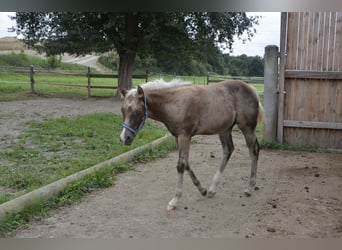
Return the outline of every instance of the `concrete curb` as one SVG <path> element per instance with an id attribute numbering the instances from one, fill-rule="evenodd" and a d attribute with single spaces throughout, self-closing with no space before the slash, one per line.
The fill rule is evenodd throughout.
<path id="1" fill-rule="evenodd" d="M 115 163 L 132 160 L 135 155 L 140 153 L 149 148 L 153 149 L 171 137 L 173 137 L 169 134 L 168 134 L 150 143 L 127 152 L 100 163 L 94 166 L 81 171 L 49 184 L 45 186 L 23 195 L 0 205 L 0 221 L 5 220 L 7 213 L 19 212 L 23 210 L 30 205 L 37 201 L 47 199 L 55 195 L 56 195 L 64 189 L 66 185 L 73 181 L 77 180 L 102 168 Z"/>

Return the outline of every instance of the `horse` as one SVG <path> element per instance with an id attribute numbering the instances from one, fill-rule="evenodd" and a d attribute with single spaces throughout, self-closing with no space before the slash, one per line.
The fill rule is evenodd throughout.
<path id="1" fill-rule="evenodd" d="M 215 196 L 217 186 L 225 168 L 234 150 L 232 135 L 233 126 L 237 125 L 244 135 L 251 161 L 251 172 L 248 186 L 243 193 L 249 197 L 256 184 L 256 173 L 260 147 L 256 135 L 256 125 L 263 121 L 264 113 L 260 100 L 255 88 L 240 80 L 227 80 L 209 85 L 198 85 L 178 80 L 166 82 L 161 79 L 140 85 L 130 90 L 120 89 L 121 96 L 123 100 L 121 110 L 123 117 L 122 131 L 119 139 L 122 144 L 131 145 L 136 135 L 142 128 L 147 117 L 163 123 L 176 140 L 179 154 L 177 166 L 178 180 L 178 186 L 175 194 L 167 205 L 167 211 L 176 209 L 178 200 L 181 198 L 183 190 L 183 175 L 186 170 L 194 184 L 202 195 L 211 198 Z M 201 184 L 190 167 L 188 160 L 191 138 L 196 135 L 211 135 L 218 134 L 223 150 L 223 158 L 215 173 L 208 191 Z"/>

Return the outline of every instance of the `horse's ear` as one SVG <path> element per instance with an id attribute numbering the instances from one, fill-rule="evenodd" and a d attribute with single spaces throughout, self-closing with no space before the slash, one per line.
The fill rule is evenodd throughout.
<path id="1" fill-rule="evenodd" d="M 120 89 L 121 99 L 122 99 L 126 96 L 127 92 L 127 90 L 125 89 Z"/>
<path id="2" fill-rule="evenodd" d="M 137 93 L 139 98 L 143 98 L 144 96 L 144 92 L 142 88 L 138 85 L 137 88 Z"/>

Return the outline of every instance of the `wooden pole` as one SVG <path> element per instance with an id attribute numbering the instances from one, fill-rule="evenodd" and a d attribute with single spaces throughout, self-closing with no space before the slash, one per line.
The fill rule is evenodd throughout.
<path id="1" fill-rule="evenodd" d="M 277 120 L 278 125 L 277 138 L 278 142 L 283 143 L 283 131 L 284 111 L 284 104 L 285 94 L 284 90 L 285 78 L 285 72 L 286 50 L 286 42 L 287 36 L 286 38 L 287 20 L 288 16 L 286 12 L 282 12 L 281 14 L 280 41 L 280 53 L 279 86 L 279 95 L 278 116 L 278 122 Z"/>
<path id="2" fill-rule="evenodd" d="M 264 62 L 265 60 L 264 69 L 264 108 L 265 112 L 264 135 L 264 140 L 269 142 L 276 141 L 277 133 L 277 122 L 278 116 L 277 118 L 278 104 L 278 57 L 279 53 L 278 51 L 278 47 L 274 45 L 270 45 L 265 47 L 265 51 Z"/>
<path id="3" fill-rule="evenodd" d="M 88 91 L 88 98 L 92 97 L 91 96 L 91 80 L 90 71 L 90 67 L 88 66 L 87 76 L 88 80 L 88 82 L 86 83 L 88 83 L 87 87 Z"/>
<path id="4" fill-rule="evenodd" d="M 32 65 L 30 67 L 30 80 L 31 92 L 32 94 L 36 94 L 36 92 L 34 88 L 35 81 L 34 78 L 34 69 Z"/>

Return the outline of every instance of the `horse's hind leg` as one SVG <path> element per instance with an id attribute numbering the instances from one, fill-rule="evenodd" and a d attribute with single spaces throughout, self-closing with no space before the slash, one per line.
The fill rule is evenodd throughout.
<path id="1" fill-rule="evenodd" d="M 258 161 L 259 154 L 260 148 L 255 132 L 255 127 L 254 129 L 250 128 L 242 128 L 240 127 L 244 135 L 248 149 L 249 149 L 249 153 L 251 160 L 251 171 L 249 184 L 248 188 L 246 188 L 244 192 L 246 196 L 250 196 L 251 192 L 254 188 L 256 184 L 257 163 Z"/>
<path id="2" fill-rule="evenodd" d="M 234 145 L 232 140 L 231 129 L 230 129 L 224 133 L 220 134 L 219 136 L 223 149 L 223 158 L 219 166 L 218 167 L 216 172 L 213 178 L 212 183 L 209 189 L 208 196 L 210 198 L 214 197 L 216 193 L 216 188 L 218 184 L 224 170 L 234 150 Z"/>

